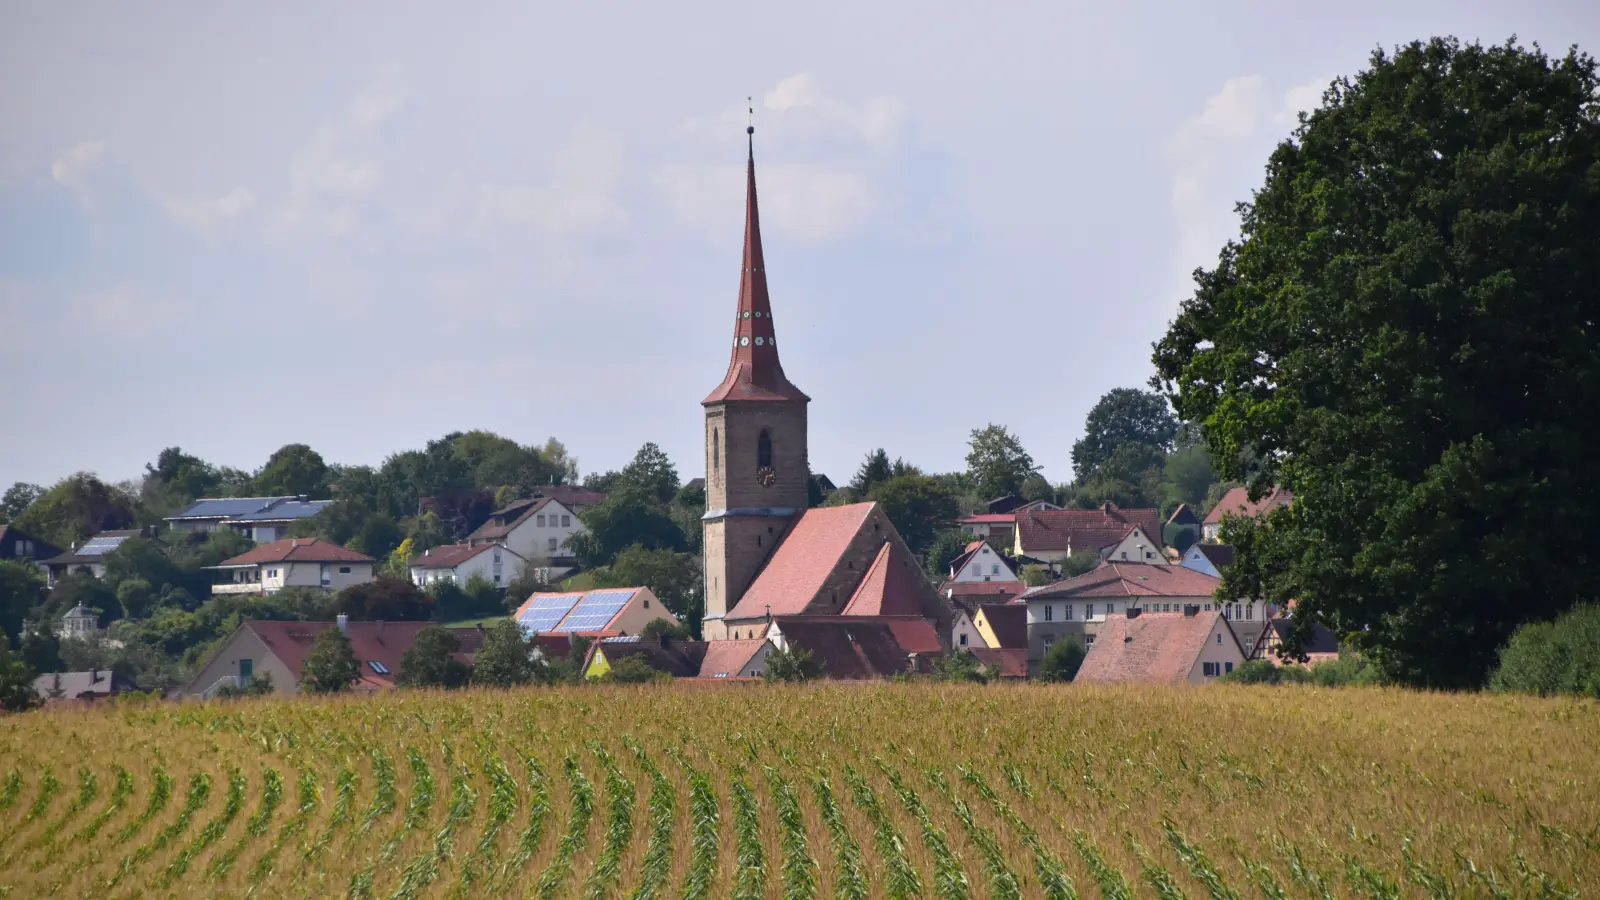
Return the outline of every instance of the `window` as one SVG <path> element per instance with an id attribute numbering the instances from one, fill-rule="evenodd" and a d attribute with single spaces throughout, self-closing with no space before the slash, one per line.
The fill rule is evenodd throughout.
<path id="1" fill-rule="evenodd" d="M 1073 616 L 1073 605 L 1069 603 L 1064 605 L 1064 613 L 1063 618 L 1066 622 L 1072 620 Z"/>
<path id="2" fill-rule="evenodd" d="M 959 646 L 967 646 L 968 642 L 968 635 L 964 633 L 959 636 Z"/>
<path id="3" fill-rule="evenodd" d="M 1053 620 L 1053 604 L 1044 604 L 1043 611 L 1043 620 L 1049 622 Z"/>
<path id="4" fill-rule="evenodd" d="M 339 567 L 339 574 L 350 574 L 351 568 L 347 566 L 342 566 L 344 567 Z"/>
<path id="5" fill-rule="evenodd" d="M 1253 620 L 1253 604 L 1247 604 L 1245 610 L 1245 620 Z"/>
<path id="6" fill-rule="evenodd" d="M 372 660 L 368 662 L 368 664 L 372 671 L 378 674 L 389 674 L 390 671 L 384 663 L 376 660 Z"/>
<path id="7" fill-rule="evenodd" d="M 643 599 L 643 608 L 648 609 L 650 608 L 650 601 L 647 599 Z"/>
<path id="8" fill-rule="evenodd" d="M 1233 663 L 1230 661 L 1224 663 L 1224 674 L 1233 672 Z"/>
<path id="9" fill-rule="evenodd" d="M 239 677 L 241 681 L 247 680 L 253 676 L 253 659 L 243 658 L 238 661 L 238 665 Z"/>
<path id="10" fill-rule="evenodd" d="M 714 428 L 711 442 L 712 444 L 712 467 L 713 473 L 720 473 L 720 455 L 719 432 Z"/>
<path id="11" fill-rule="evenodd" d="M 1146 550 L 1145 555 L 1146 559 L 1154 559 L 1154 552 Z"/>
<path id="12" fill-rule="evenodd" d="M 543 527 L 546 523 L 546 516 L 543 514 L 539 514 L 535 516 L 536 520 L 536 526 Z"/>
<path id="13" fill-rule="evenodd" d="M 1092 647 L 1095 642 L 1095 638 L 1096 636 L 1092 634 L 1085 635 L 1085 647 Z"/>
<path id="14" fill-rule="evenodd" d="M 1088 603 L 1085 608 L 1085 618 L 1086 620 L 1094 618 L 1094 604 Z"/>
<path id="15" fill-rule="evenodd" d="M 1217 674 L 1217 664 L 1212 662 L 1203 662 L 1203 677 L 1215 677 Z"/>
<path id="16" fill-rule="evenodd" d="M 1222 634 L 1219 632 L 1216 636 L 1216 643 L 1220 645 L 1222 642 Z"/>
<path id="17" fill-rule="evenodd" d="M 267 577 L 272 578 L 277 577 L 277 569 L 267 569 Z"/>
<path id="18" fill-rule="evenodd" d="M 557 539 L 552 537 L 548 539 L 548 552 L 553 553 L 557 551 L 558 547 L 558 543 Z"/>
<path id="19" fill-rule="evenodd" d="M 1043 652 L 1048 653 L 1053 643 L 1053 637 L 1047 635 L 1042 638 L 1042 648 Z"/>
<path id="20" fill-rule="evenodd" d="M 1126 550 L 1120 552 L 1120 559 L 1125 560 L 1128 558 Z"/>
<path id="21" fill-rule="evenodd" d="M 772 445 L 768 431 L 764 428 L 759 434 L 757 447 L 758 467 L 767 468 L 772 467 Z"/>
<path id="22" fill-rule="evenodd" d="M 1000 568 L 998 564 L 992 566 L 991 575 L 998 575 L 1000 571 Z"/>
<path id="23" fill-rule="evenodd" d="M 565 514 L 561 516 L 561 527 L 571 527 L 571 516 Z"/>

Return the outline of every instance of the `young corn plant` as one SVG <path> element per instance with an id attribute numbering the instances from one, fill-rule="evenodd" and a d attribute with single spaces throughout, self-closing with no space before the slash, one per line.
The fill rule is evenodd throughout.
<path id="1" fill-rule="evenodd" d="M 921 877 L 905 856 L 905 840 L 870 786 L 852 766 L 845 764 L 844 777 L 852 799 L 874 829 L 874 839 L 879 855 L 886 864 L 885 886 L 888 896 L 896 900 L 922 896 Z"/>
<path id="2" fill-rule="evenodd" d="M 79 789 L 72 802 L 62 816 L 47 825 L 40 834 L 29 840 L 23 847 L 23 852 L 30 852 L 51 845 L 62 830 L 77 816 L 93 803 L 99 792 L 98 778 L 94 772 L 86 768 L 79 768 Z"/>
<path id="3" fill-rule="evenodd" d="M 379 822 L 396 808 L 398 796 L 396 773 L 391 760 L 381 749 L 375 747 L 371 750 L 373 775 L 375 784 L 373 799 L 363 814 L 361 824 L 354 837 L 365 837 Z"/>
<path id="4" fill-rule="evenodd" d="M 730 790 L 733 798 L 736 867 L 733 894 L 734 900 L 759 900 L 765 893 L 766 872 L 765 855 L 760 832 L 760 809 L 755 795 L 741 770 L 733 775 Z"/>
<path id="5" fill-rule="evenodd" d="M 417 896 L 437 879 L 440 865 L 446 863 L 453 855 L 454 837 L 461 824 L 470 816 L 476 804 L 477 795 L 470 785 L 470 770 L 459 765 L 451 776 L 451 798 L 444 825 L 435 836 L 434 843 L 411 861 L 403 871 L 400 883 L 391 895 L 391 900 L 409 900 Z M 448 747 L 445 758 L 450 759 Z"/>
<path id="6" fill-rule="evenodd" d="M 837 873 L 835 877 L 835 900 L 866 900 L 869 895 L 869 880 L 860 846 L 850 833 L 846 819 L 827 777 L 819 773 L 813 777 L 813 790 L 817 798 L 820 812 L 832 843 Z"/>
<path id="7" fill-rule="evenodd" d="M 781 869 L 785 900 L 816 900 L 819 882 L 818 864 L 809 850 L 804 816 L 799 798 L 791 782 L 774 767 L 764 765 L 763 770 L 769 785 L 778 814 L 783 858 Z"/>
<path id="8" fill-rule="evenodd" d="M 1162 824 L 1163 833 L 1169 845 L 1188 869 L 1192 877 L 1206 888 L 1211 900 L 1239 900 L 1239 895 L 1228 886 L 1215 866 L 1199 847 L 1189 842 L 1170 820 L 1163 819 Z"/>
<path id="9" fill-rule="evenodd" d="M 1035 862 L 1035 870 L 1047 900 L 1077 900 L 1078 895 L 1061 859 L 1044 844 L 1033 827 L 1029 824 L 991 788 L 976 770 L 963 766 L 957 766 L 958 772 L 1021 838 L 1031 851 Z M 1014 788 L 1019 784 L 1028 787 L 1018 768 L 1017 775 L 1012 781 Z M 1031 788 L 1023 796 L 1032 799 Z M 930 773 L 930 780 L 938 773 Z"/>
<path id="10" fill-rule="evenodd" d="M 212 862 L 208 872 L 210 878 L 219 879 L 227 875 L 240 856 L 252 842 L 264 835 L 268 829 L 272 818 L 282 799 L 283 787 L 281 775 L 274 769 L 264 769 L 261 802 L 257 810 L 246 822 L 245 834 L 236 839 L 227 849 Z"/>
<path id="11" fill-rule="evenodd" d="M 152 770 L 152 788 L 145 807 L 137 818 L 118 831 L 111 842 L 115 845 L 121 845 L 131 839 L 151 821 L 163 811 L 170 800 L 174 786 L 174 779 L 158 766 Z"/>
<path id="12" fill-rule="evenodd" d="M 542 766 L 536 758 L 529 756 L 527 760 L 529 796 L 529 812 L 527 824 L 519 836 L 515 848 L 501 867 L 494 882 L 490 887 L 489 893 L 493 896 L 503 892 L 509 884 L 509 880 L 517 876 L 525 867 L 540 846 L 553 805 L 548 792 L 548 779 Z"/>
<path id="13" fill-rule="evenodd" d="M 1354 855 L 1347 855 L 1345 859 L 1346 869 L 1346 879 L 1352 889 L 1373 900 L 1399 900 L 1401 893 L 1399 887 L 1396 883 L 1379 872 L 1375 872 L 1368 868 Z"/>
<path id="14" fill-rule="evenodd" d="M 937 826 L 925 804 L 911 787 L 905 783 L 898 771 L 879 760 L 878 764 L 907 811 L 920 825 L 924 842 L 934 860 L 934 887 L 936 895 L 943 900 L 968 900 L 970 896 L 970 884 L 959 857 L 950 847 L 945 832 Z"/>
<path id="15" fill-rule="evenodd" d="M 217 816 L 207 823 L 196 838 L 183 848 L 172 861 L 151 881 L 151 887 L 156 891 L 164 890 L 186 873 L 192 860 L 219 840 L 227 828 L 242 810 L 247 781 L 242 771 L 236 768 L 230 771 L 228 785 L 223 805 Z"/>
<path id="16" fill-rule="evenodd" d="M 679 764 L 687 774 L 690 784 L 691 855 L 681 894 L 682 900 L 706 900 L 715 884 L 718 860 L 719 801 L 710 778 L 679 757 Z"/>
<path id="17" fill-rule="evenodd" d="M 0 836 L 0 847 L 4 847 L 28 826 L 46 815 L 55 798 L 63 789 L 53 770 L 46 768 L 43 773 L 38 793 L 21 822 Z M 0 859 L 0 868 L 11 861 L 12 853 Z"/>
<path id="18" fill-rule="evenodd" d="M 1289 896 L 1282 886 L 1272 868 L 1265 863 L 1239 855 L 1237 859 L 1258 891 L 1265 900 L 1289 900 Z"/>
<path id="19" fill-rule="evenodd" d="M 9 770 L 0 784 L 0 811 L 10 809 L 19 799 L 23 785 L 23 779 L 20 772 L 14 768 Z"/>
<path id="20" fill-rule="evenodd" d="M 489 797 L 487 803 L 485 823 L 473 852 L 462 865 L 460 886 L 465 890 L 478 880 L 481 868 L 491 859 L 500 835 L 506 825 L 514 817 L 517 804 L 517 784 L 510 770 L 498 756 L 492 755 L 482 763 L 482 770 L 489 783 Z"/>
<path id="21" fill-rule="evenodd" d="M 563 761 L 571 795 L 568 828 L 558 844 L 556 855 L 536 882 L 536 891 L 541 900 L 550 900 L 559 895 L 572 871 L 575 856 L 587 847 L 589 826 L 595 807 L 595 794 L 593 784 L 581 771 L 575 759 L 569 756 Z"/>
<path id="22" fill-rule="evenodd" d="M 252 888 L 250 893 L 255 893 L 273 872 L 275 863 L 283 848 L 305 831 L 318 805 L 320 794 L 315 773 L 311 770 L 302 768 L 297 775 L 297 803 L 295 813 L 280 829 L 272 845 L 253 866 L 251 872 Z"/>
<path id="23" fill-rule="evenodd" d="M 651 779 L 651 790 L 647 805 L 647 815 L 650 825 L 650 832 L 637 885 L 628 900 L 653 900 L 665 890 L 671 872 L 674 829 L 676 817 L 676 796 L 671 782 L 654 764 L 639 747 L 635 745 L 634 752 L 637 760 Z"/>
<path id="24" fill-rule="evenodd" d="M 186 793 L 185 802 L 174 821 L 158 831 L 154 838 L 135 852 L 123 858 L 117 870 L 108 882 L 108 886 L 114 886 L 135 869 L 184 833 L 195 815 L 204 804 L 210 792 L 212 778 L 206 772 L 191 776 Z"/>
<path id="25" fill-rule="evenodd" d="M 1130 832 L 1127 836 L 1130 848 L 1141 863 L 1141 876 L 1150 887 L 1159 900 L 1187 900 L 1186 895 L 1168 870 L 1158 863 Z"/>
<path id="26" fill-rule="evenodd" d="M 969 839 L 979 850 L 984 859 L 984 871 L 991 897 L 1007 900 L 1019 900 L 1021 893 L 1020 881 L 1010 867 L 993 831 L 977 821 L 967 803 L 953 792 L 942 772 L 930 769 L 925 775 L 937 792 L 948 801 Z"/>
<path id="27" fill-rule="evenodd" d="M 585 884 L 584 900 L 604 900 L 615 888 L 620 879 L 622 859 L 632 841 L 633 831 L 633 811 L 636 800 L 636 789 L 634 784 L 622 776 L 609 752 L 596 744 L 590 748 L 605 770 L 605 795 L 608 802 L 603 843 Z"/>
<path id="28" fill-rule="evenodd" d="M 358 775 L 352 768 L 342 768 L 336 776 L 333 801 L 328 822 L 318 837 L 306 850 L 302 855 L 302 862 L 317 862 L 320 868 L 323 857 L 338 831 L 348 822 L 351 817 Z"/>
<path id="29" fill-rule="evenodd" d="M 1074 846 L 1100 891 L 1103 900 L 1131 900 L 1132 896 L 1131 886 L 1122 872 L 1113 867 L 1106 862 L 1090 837 L 1080 830 L 1073 830 L 1072 837 Z"/>
<path id="30" fill-rule="evenodd" d="M 1322 898 L 1322 900 L 1333 900 L 1334 894 L 1326 878 L 1303 860 L 1302 855 L 1297 847 L 1285 840 L 1275 837 L 1273 841 L 1275 848 L 1284 859 L 1288 867 L 1292 883 L 1307 895 Z"/>
<path id="31" fill-rule="evenodd" d="M 85 827 L 72 837 L 72 842 L 80 844 L 93 841 L 106 824 L 125 807 L 133 792 L 134 784 L 131 772 L 120 766 L 116 766 L 115 782 L 107 806 L 94 816 Z"/>

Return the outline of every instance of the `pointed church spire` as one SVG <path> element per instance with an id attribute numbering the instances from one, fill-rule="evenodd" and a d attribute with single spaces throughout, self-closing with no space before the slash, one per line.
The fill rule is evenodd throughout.
<path id="1" fill-rule="evenodd" d="M 736 320 L 730 364 L 723 382 L 702 402 L 709 403 L 731 400 L 790 400 L 809 401 L 808 397 L 790 382 L 783 373 L 775 342 L 775 331 L 768 289 L 760 231 L 757 192 L 753 154 L 753 124 L 746 127 L 748 139 L 746 217 L 742 264 Z"/>

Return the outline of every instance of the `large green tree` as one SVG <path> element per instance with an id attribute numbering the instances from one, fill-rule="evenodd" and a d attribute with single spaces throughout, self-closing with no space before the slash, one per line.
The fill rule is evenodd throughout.
<path id="1" fill-rule="evenodd" d="M 1023 485 L 1038 469 L 1032 457 L 1026 452 L 1018 438 L 1003 426 L 992 424 L 972 430 L 969 442 L 969 452 L 966 458 L 967 474 L 981 496 L 990 499 L 1021 493 Z"/>
<path id="2" fill-rule="evenodd" d="M 288 444 L 275 451 L 253 480 L 252 489 L 268 496 L 289 496 L 304 495 L 311 499 L 325 499 L 331 496 L 330 484 L 332 472 L 319 453 L 304 444 Z"/>
<path id="3" fill-rule="evenodd" d="M 453 688 L 465 685 L 470 677 L 470 667 L 454 657 L 461 644 L 455 634 L 440 626 L 429 626 L 419 631 L 412 646 L 403 654 L 396 684 L 405 687 L 436 687 Z"/>
<path id="4" fill-rule="evenodd" d="M 1180 426 L 1166 398 L 1158 393 L 1129 388 L 1117 388 L 1103 395 L 1087 415 L 1084 436 L 1074 444 L 1072 452 L 1075 479 L 1080 483 L 1088 481 L 1099 467 L 1109 459 L 1124 444 L 1139 444 L 1163 453 L 1171 449 Z"/>
<path id="5" fill-rule="evenodd" d="M 513 619 L 500 619 L 486 629 L 482 646 L 475 656 L 470 680 L 475 684 L 509 687 L 531 683 L 537 680 L 544 680 L 544 666 L 541 661 L 535 659 L 533 639 Z"/>
<path id="6" fill-rule="evenodd" d="M 6 524 L 19 518 L 31 503 L 43 494 L 43 489 L 38 485 L 16 481 L 0 498 L 0 524 Z"/>
<path id="7" fill-rule="evenodd" d="M 878 502 L 912 552 L 922 558 L 933 542 L 939 531 L 951 525 L 961 515 L 955 493 L 939 478 L 917 474 L 908 474 L 893 477 L 875 487 L 868 495 L 868 499 Z"/>
<path id="8" fill-rule="evenodd" d="M 359 663 L 355 656 L 349 639 L 343 631 L 336 627 L 325 629 L 315 638 L 302 666 L 301 677 L 301 689 L 314 693 L 335 693 L 347 690 L 360 678 Z"/>
<path id="9" fill-rule="evenodd" d="M 651 495 L 634 487 L 616 491 L 604 501 L 586 508 L 578 514 L 587 531 L 568 538 L 568 548 L 585 567 L 608 565 L 625 549 L 637 545 L 650 549 L 686 550 L 689 545 L 683 532 L 670 515 Z"/>
<path id="10" fill-rule="evenodd" d="M 93 474 L 81 472 L 59 481 L 33 501 L 14 522 L 20 529 L 64 549 L 102 530 L 127 528 L 135 524 L 139 514 L 136 499 L 119 486 L 106 484 Z"/>
<path id="11" fill-rule="evenodd" d="M 45 581 L 37 567 L 23 561 L 9 560 L 0 560 L 0 634 L 0 640 L 7 639 L 15 640 L 20 636 L 23 623 L 35 608 L 44 602 L 46 594 Z"/>
<path id="12" fill-rule="evenodd" d="M 1265 183 L 1242 208 L 1242 240 L 1224 247 L 1215 269 L 1196 272 L 1196 287 L 1153 356 L 1183 418 L 1203 423 L 1208 445 L 1227 479 L 1250 477 L 1257 495 L 1275 483 L 1293 491 L 1295 503 L 1263 520 L 1236 520 L 1223 534 L 1238 550 L 1221 590 L 1296 603 L 1296 623 L 1325 622 L 1397 680 L 1451 688 L 1481 686 L 1508 636 L 1522 622 L 1549 618 L 1600 593 L 1593 539 L 1600 502 L 1600 415 L 1600 103 L 1595 61 L 1573 50 L 1558 59 L 1513 45 L 1486 47 L 1438 38 L 1374 54 L 1365 72 L 1333 82 L 1321 103 L 1271 155 Z"/>
<path id="13" fill-rule="evenodd" d="M 680 485 L 679 476 L 675 467 L 663 451 L 654 442 L 648 442 L 639 449 L 632 461 L 621 470 L 613 490 L 625 490 L 631 487 L 654 499 L 658 503 L 664 504 L 670 502 L 678 492 Z"/>

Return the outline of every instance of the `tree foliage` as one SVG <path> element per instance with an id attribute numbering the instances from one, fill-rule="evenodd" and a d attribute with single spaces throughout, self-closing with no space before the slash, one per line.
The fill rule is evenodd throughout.
<path id="1" fill-rule="evenodd" d="M 774 649 L 767 654 L 763 676 L 767 682 L 803 682 L 817 679 L 825 673 L 822 664 L 814 659 L 813 655 L 808 649 L 796 647 L 791 649 Z"/>
<path id="2" fill-rule="evenodd" d="M 304 496 L 310 499 L 328 499 L 331 495 L 331 471 L 320 454 L 305 444 L 288 444 L 274 452 L 252 481 L 252 489 L 264 496 Z"/>
<path id="3" fill-rule="evenodd" d="M 546 680 L 543 676 L 544 665 L 535 658 L 533 637 L 524 632 L 523 628 L 512 619 L 499 619 L 486 628 L 482 646 L 476 654 L 471 675 L 474 684 L 510 687 Z"/>
<path id="4" fill-rule="evenodd" d="M 412 646 L 403 655 L 396 683 L 403 687 L 432 687 L 455 688 L 466 684 L 470 675 L 470 667 L 453 656 L 459 649 L 460 643 L 455 634 L 440 626 L 429 626 L 419 631 Z"/>
<path id="5" fill-rule="evenodd" d="M 907 474 L 893 477 L 875 486 L 867 498 L 878 502 L 912 552 L 920 557 L 924 556 L 940 530 L 949 527 L 961 515 L 955 493 L 939 478 L 917 474 Z"/>
<path id="6" fill-rule="evenodd" d="M 1238 519 L 1236 560 L 1222 586 L 1227 595 L 1296 602 L 1297 625 L 1321 620 L 1365 651 L 1391 677 L 1417 685 L 1467 688 L 1483 684 L 1499 649 L 1522 622 L 1547 619 L 1600 593 L 1591 536 L 1600 492 L 1594 449 L 1600 442 L 1600 362 L 1594 328 L 1600 302 L 1600 118 L 1595 61 L 1573 50 L 1560 60 L 1510 44 L 1488 47 L 1437 39 L 1374 54 L 1367 71 L 1332 83 L 1321 104 L 1270 157 L 1266 182 L 1241 212 L 1243 240 L 1224 248 L 1214 270 L 1196 272 L 1196 290 L 1154 352 L 1159 376 L 1186 420 L 1203 422 L 1208 445 L 1225 478 L 1250 481 L 1256 495 L 1275 483 L 1292 491 L 1296 502 L 1262 521 Z"/>
<path id="7" fill-rule="evenodd" d="M 301 677 L 301 689 L 314 693 L 335 693 L 347 690 L 358 681 L 360 676 L 359 663 L 355 656 L 347 635 L 338 627 L 324 629 L 315 639 L 302 666 Z"/>
<path id="8" fill-rule="evenodd" d="M 1045 681 L 1068 682 L 1074 680 L 1087 653 L 1084 644 L 1076 638 L 1068 636 L 1060 639 L 1053 643 L 1040 662 L 1039 675 L 1040 679 Z"/>
<path id="9" fill-rule="evenodd" d="M 1005 427 L 991 423 L 982 428 L 974 429 L 971 433 L 966 461 L 968 476 L 981 496 L 991 499 L 1021 493 L 1024 484 L 1038 469 L 1032 457 L 1024 450 L 1019 439 Z"/>
<path id="10" fill-rule="evenodd" d="M 28 507 L 43 494 L 43 488 L 37 485 L 16 481 L 0 498 L 0 524 L 7 524 L 19 518 Z"/>
<path id="11" fill-rule="evenodd" d="M 1552 621 L 1527 623 L 1518 628 L 1500 654 L 1500 662 L 1490 681 L 1492 690 L 1544 695 L 1575 694 L 1600 699 L 1600 603 L 1578 606 Z"/>
<path id="12" fill-rule="evenodd" d="M 687 550 L 687 542 L 683 532 L 653 496 L 638 490 L 618 490 L 602 502 L 585 508 L 578 514 L 587 531 L 569 538 L 568 547 L 583 566 L 591 568 L 608 565 L 623 551 L 635 545 L 648 549 L 663 549 L 679 552 Z"/>
<path id="13" fill-rule="evenodd" d="M 418 621 L 429 619 L 435 608 L 433 598 L 408 579 L 381 575 L 370 582 L 348 586 L 338 593 L 335 599 L 338 611 L 358 620 Z"/>
<path id="14" fill-rule="evenodd" d="M 1117 388 L 1105 394 L 1089 412 L 1083 437 L 1074 444 L 1072 452 L 1075 478 L 1080 484 L 1086 481 L 1122 446 L 1130 443 L 1142 445 L 1162 453 L 1171 449 L 1179 424 L 1164 396 L 1152 392 L 1129 388 Z"/>
<path id="15" fill-rule="evenodd" d="M 32 684 L 34 673 L 10 649 L 5 641 L 0 640 L 0 710 L 11 712 L 24 711 L 37 703 L 38 699 Z"/>
<path id="16" fill-rule="evenodd" d="M 693 633 L 698 634 L 704 612 L 701 569 L 692 554 L 665 549 L 650 549 L 635 544 L 619 553 L 609 566 L 594 570 L 594 583 L 597 588 L 642 586 L 650 588 L 664 607 L 682 622 Z"/>
<path id="17" fill-rule="evenodd" d="M 137 499 L 118 486 L 108 485 L 92 474 L 80 472 L 58 482 L 33 501 L 14 522 L 19 529 L 65 549 L 81 542 L 99 531 L 130 528 L 138 519 Z"/>
<path id="18" fill-rule="evenodd" d="M 37 567 L 22 561 L 10 560 L 0 560 L 0 639 L 18 640 L 23 624 L 33 610 L 44 602 L 46 594 L 45 581 Z"/>

